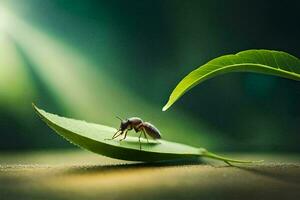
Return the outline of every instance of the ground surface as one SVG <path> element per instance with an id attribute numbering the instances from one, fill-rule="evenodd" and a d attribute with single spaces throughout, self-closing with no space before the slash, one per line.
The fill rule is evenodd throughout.
<path id="1" fill-rule="evenodd" d="M 236 158 L 250 159 L 265 159 L 264 164 L 254 165 L 239 165 L 239 167 L 230 167 L 220 162 L 199 163 L 193 162 L 147 164 L 121 161 L 108 158 L 80 150 L 70 150 L 66 151 L 35 152 L 21 153 L 0 153 L 0 200 L 13 199 L 119 199 L 125 200 L 130 199 L 206 199 L 276 199 L 300 199 L 300 155 L 294 155 L 230 155 Z"/>

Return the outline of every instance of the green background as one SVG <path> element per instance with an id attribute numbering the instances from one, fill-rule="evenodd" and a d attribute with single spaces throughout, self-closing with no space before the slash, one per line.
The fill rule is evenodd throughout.
<path id="1" fill-rule="evenodd" d="M 126 117 L 139 116 L 157 126 L 166 139 L 223 151 L 300 152 L 299 140 L 300 122 L 300 83 L 282 78 L 246 73 L 235 73 L 222 76 L 205 82 L 188 93 L 166 112 L 161 111 L 173 88 L 187 73 L 215 57 L 248 49 L 271 49 L 285 51 L 299 57 L 299 41 L 300 29 L 298 25 L 300 16 L 299 5 L 297 1 L 188 1 L 171 0 L 137 1 L 100 1 L 26 0 L 22 1 L 12 0 L 0 2 L 0 150 L 12 151 L 48 148 L 71 148 L 70 144 L 55 134 L 41 122 L 32 110 L 31 102 L 52 113 L 116 127 L 120 125 L 115 116 Z"/>

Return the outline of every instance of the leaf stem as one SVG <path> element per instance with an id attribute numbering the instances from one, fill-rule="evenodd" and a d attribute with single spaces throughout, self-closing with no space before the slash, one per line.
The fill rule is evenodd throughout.
<path id="1" fill-rule="evenodd" d="M 207 151 L 203 151 L 202 149 L 201 156 L 206 157 L 207 157 L 223 161 L 228 164 L 231 165 L 231 162 L 238 163 L 254 163 L 263 162 L 264 160 L 253 161 L 249 160 L 243 160 L 233 159 L 221 156 L 218 155 L 210 152 L 206 150 Z"/>

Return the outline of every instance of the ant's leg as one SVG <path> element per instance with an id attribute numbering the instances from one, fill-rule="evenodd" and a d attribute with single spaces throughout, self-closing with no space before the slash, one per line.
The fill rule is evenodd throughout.
<path id="1" fill-rule="evenodd" d="M 118 141 L 120 141 L 124 140 L 127 136 L 128 130 L 126 130 L 124 134 L 124 137 L 123 138 Z"/>
<path id="2" fill-rule="evenodd" d="M 112 138 L 107 138 L 103 140 L 112 140 L 120 135 L 116 136 L 120 131 L 119 129 L 115 134 L 114 132 L 114 136 L 113 134 Z"/>
<path id="3" fill-rule="evenodd" d="M 148 144 L 149 142 L 149 141 L 146 133 L 144 128 L 143 127 L 142 131 L 144 135 L 145 139 L 146 138 Z"/>
<path id="4" fill-rule="evenodd" d="M 141 132 L 138 138 L 139 139 L 140 149 L 141 151 L 141 143 L 140 139 L 142 134 L 142 132 Z"/>
<path id="5" fill-rule="evenodd" d="M 119 131 L 121 130 L 117 131 L 113 136 L 112 139 L 114 139 L 118 137 L 123 134 L 123 131 Z M 120 134 L 117 134 L 118 133 Z"/>

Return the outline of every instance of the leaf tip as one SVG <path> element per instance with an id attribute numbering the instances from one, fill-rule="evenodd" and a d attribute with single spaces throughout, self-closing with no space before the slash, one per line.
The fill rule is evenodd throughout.
<path id="1" fill-rule="evenodd" d="M 162 111 L 166 111 L 170 106 L 171 105 L 167 104 L 162 108 Z"/>
<path id="2" fill-rule="evenodd" d="M 37 110 L 38 108 L 34 102 L 31 103 L 31 104 L 33 108 L 33 109 Z"/>
<path id="3" fill-rule="evenodd" d="M 33 108 L 36 113 L 39 113 L 39 109 L 40 110 L 33 101 L 31 104 Z"/>
<path id="4" fill-rule="evenodd" d="M 36 106 L 34 102 L 31 103 L 31 104 L 34 110 L 36 110 L 37 107 Z"/>

